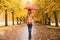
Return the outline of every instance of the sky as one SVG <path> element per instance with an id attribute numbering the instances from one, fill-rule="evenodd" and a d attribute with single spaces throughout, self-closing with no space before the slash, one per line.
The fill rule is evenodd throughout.
<path id="1" fill-rule="evenodd" d="M 28 3 L 29 1 L 30 5 L 32 5 L 32 1 L 34 0 L 22 0 L 22 1 L 25 5 L 27 1 Z"/>

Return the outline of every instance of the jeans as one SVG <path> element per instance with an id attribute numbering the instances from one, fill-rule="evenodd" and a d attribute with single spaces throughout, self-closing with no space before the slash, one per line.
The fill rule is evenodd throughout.
<path id="1" fill-rule="evenodd" d="M 31 37 L 32 28 L 32 24 L 28 24 L 28 27 L 29 37 Z"/>

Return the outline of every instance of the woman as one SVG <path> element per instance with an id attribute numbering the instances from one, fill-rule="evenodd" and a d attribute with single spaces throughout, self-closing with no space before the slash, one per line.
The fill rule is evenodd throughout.
<path id="1" fill-rule="evenodd" d="M 27 19 L 27 23 L 29 35 L 29 38 L 31 38 L 32 27 L 33 23 L 33 17 L 34 17 L 30 9 L 28 10 Z"/>

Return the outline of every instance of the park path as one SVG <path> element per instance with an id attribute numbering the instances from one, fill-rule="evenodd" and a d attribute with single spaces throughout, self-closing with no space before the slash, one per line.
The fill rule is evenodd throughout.
<path id="1" fill-rule="evenodd" d="M 3 31 L 1 32 L 0 30 L 0 40 L 29 40 L 28 37 L 28 28 L 26 24 L 22 24 L 15 27 L 11 27 L 13 28 L 5 31 Z M 31 40 L 56 40 L 57 38 L 57 34 L 55 30 L 56 29 L 51 29 L 51 30 L 47 28 L 40 24 L 34 24 L 33 27 L 32 32 L 32 36 Z M 59 32 L 59 34 L 60 34 L 60 33 Z"/>

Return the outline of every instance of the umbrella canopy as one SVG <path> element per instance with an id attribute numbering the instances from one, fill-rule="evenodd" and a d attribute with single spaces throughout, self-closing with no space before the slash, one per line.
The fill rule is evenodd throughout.
<path id="1" fill-rule="evenodd" d="M 26 6 L 24 9 L 30 10 L 28 9 L 33 10 L 38 10 L 38 7 L 32 6 Z"/>

